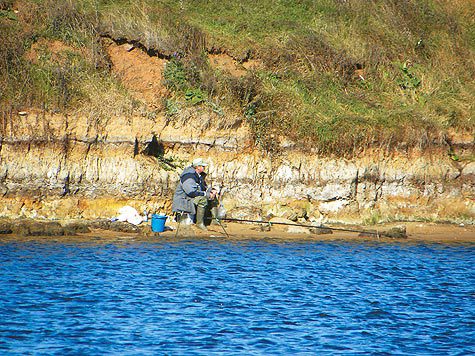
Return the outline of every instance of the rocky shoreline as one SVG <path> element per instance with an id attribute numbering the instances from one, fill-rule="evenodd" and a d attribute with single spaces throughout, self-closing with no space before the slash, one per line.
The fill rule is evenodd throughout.
<path id="1" fill-rule="evenodd" d="M 152 232 L 150 223 L 146 222 L 136 226 L 127 222 L 112 221 L 108 219 L 78 220 L 64 220 L 58 221 L 39 219 L 2 219 L 0 223 L 0 240 L 22 238 L 45 238 L 52 239 L 76 237 L 86 240 L 92 237 L 110 239 L 118 238 L 141 239 L 198 239 L 216 238 L 224 240 L 266 240 L 270 239 L 274 240 L 341 241 L 405 241 L 450 242 L 475 242 L 475 225 L 440 224 L 428 223 L 386 224 L 371 227 L 365 226 L 346 225 L 317 227 L 289 226 L 265 224 L 244 224 L 229 222 L 220 225 L 210 226 L 207 232 L 196 229 L 193 225 L 179 228 L 175 222 L 167 222 L 166 230 L 160 233 Z"/>
<path id="2" fill-rule="evenodd" d="M 26 219 L 5 219 L 0 222 L 0 235 L 35 236 L 75 236 L 81 234 L 86 234 L 95 230 L 110 231 L 126 233 L 140 233 L 150 229 L 150 226 L 143 225 L 139 227 L 126 222 L 112 221 L 108 219 L 99 219 L 84 221 L 61 221 Z"/>

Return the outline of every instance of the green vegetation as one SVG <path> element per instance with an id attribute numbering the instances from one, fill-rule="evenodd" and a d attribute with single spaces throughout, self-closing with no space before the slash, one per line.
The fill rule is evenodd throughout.
<path id="1" fill-rule="evenodd" d="M 107 119 L 109 114 L 131 114 L 139 106 L 114 77 L 100 41 L 101 36 L 140 42 L 150 53 L 157 53 L 169 59 L 164 72 L 164 83 L 170 91 L 170 96 L 164 99 L 163 111 L 169 117 L 179 115 L 183 106 L 202 106 L 224 116 L 230 113 L 241 115 L 251 128 L 256 144 L 266 151 L 275 152 L 279 138 L 290 138 L 303 149 L 311 148 L 324 154 L 354 154 L 371 147 L 391 149 L 401 146 L 426 148 L 445 140 L 449 131 L 475 132 L 475 2 L 459 0 L 299 0 L 226 1 L 208 0 L 68 0 L 61 2 L 50 0 L 26 0 L 19 2 L 0 0 L 0 95 L 0 105 L 7 107 L 40 106 L 52 110 L 81 110 L 92 116 Z M 261 65 L 240 76 L 213 67 L 208 58 L 208 53 L 228 53 L 239 63 L 257 59 Z M 68 47 L 54 53 L 42 42 L 59 40 Z M 27 58 L 33 47 L 41 53 L 37 61 Z"/>

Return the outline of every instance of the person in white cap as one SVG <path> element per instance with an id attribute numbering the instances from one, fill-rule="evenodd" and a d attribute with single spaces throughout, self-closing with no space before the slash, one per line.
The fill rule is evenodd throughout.
<path id="1" fill-rule="evenodd" d="M 180 176 L 180 179 L 174 195 L 172 206 L 172 211 L 179 214 L 182 219 L 186 213 L 192 215 L 196 215 L 196 226 L 203 230 L 207 230 L 204 221 L 207 204 L 216 198 L 216 190 L 211 188 L 207 188 L 205 183 L 201 174 L 203 173 L 208 163 L 201 158 L 195 158 L 190 166 L 185 168 L 183 172 Z"/>

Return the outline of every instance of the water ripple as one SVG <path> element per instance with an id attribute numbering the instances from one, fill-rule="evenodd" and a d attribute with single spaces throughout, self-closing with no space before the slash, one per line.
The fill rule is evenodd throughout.
<path id="1" fill-rule="evenodd" d="M 306 243 L 282 243 L 251 241 L 237 243 L 210 241 L 133 241 L 120 239 L 102 243 L 101 239 L 85 241 L 38 240 L 0 243 L 0 351 L 13 354 L 215 354 L 370 354 L 453 355 L 474 353 L 475 325 L 475 245 L 410 244 Z"/>

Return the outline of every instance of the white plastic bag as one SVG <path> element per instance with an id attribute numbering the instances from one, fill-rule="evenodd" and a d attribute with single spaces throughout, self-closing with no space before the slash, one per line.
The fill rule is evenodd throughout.
<path id="1" fill-rule="evenodd" d="M 144 221 L 144 217 L 140 215 L 139 214 L 136 209 L 130 206 L 125 206 L 121 208 L 120 208 L 118 212 L 119 212 L 119 216 L 117 218 L 118 221 L 124 222 L 126 221 L 134 225 L 138 225 Z"/>

